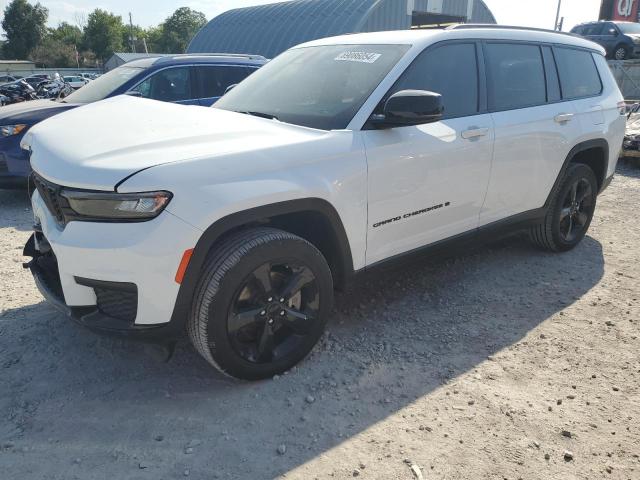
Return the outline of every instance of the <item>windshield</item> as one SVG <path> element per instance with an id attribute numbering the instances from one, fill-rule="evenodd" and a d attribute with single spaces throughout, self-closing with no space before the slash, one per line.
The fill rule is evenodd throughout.
<path id="1" fill-rule="evenodd" d="M 344 129 L 369 96 L 410 47 L 409 45 L 330 45 L 292 49 L 285 52 L 250 76 L 216 103 L 215 108 L 273 118 L 283 122 L 325 130 Z"/>
<path id="2" fill-rule="evenodd" d="M 121 66 L 101 76 L 70 95 L 63 100 L 66 103 L 90 103 L 105 99 L 109 95 L 118 88 L 135 76 L 141 73 L 144 69 L 135 67 Z"/>
<path id="3" fill-rule="evenodd" d="M 618 23 L 617 25 L 620 30 L 625 34 L 640 34 L 640 24 L 636 23 Z"/>

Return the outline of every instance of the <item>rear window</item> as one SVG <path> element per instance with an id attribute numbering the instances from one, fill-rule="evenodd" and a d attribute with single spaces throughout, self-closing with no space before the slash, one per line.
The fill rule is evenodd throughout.
<path id="1" fill-rule="evenodd" d="M 563 99 L 573 99 L 599 95 L 602 91 L 602 84 L 593 56 L 591 52 L 573 49 L 569 48 L 557 47 L 554 52 L 558 69 Z"/>
<path id="2" fill-rule="evenodd" d="M 522 108 L 546 103 L 546 82 L 540 46 L 520 44 L 491 43 L 486 45 L 487 68 L 489 79 L 489 104 L 491 110 L 498 111 Z"/>

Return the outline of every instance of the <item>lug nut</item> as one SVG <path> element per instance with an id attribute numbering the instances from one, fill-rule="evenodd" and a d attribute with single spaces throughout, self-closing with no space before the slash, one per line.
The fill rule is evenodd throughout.
<path id="1" fill-rule="evenodd" d="M 285 299 L 284 298 L 280 298 L 280 303 L 284 303 L 285 301 Z"/>
<path id="2" fill-rule="evenodd" d="M 269 319 L 268 322 L 269 325 L 271 325 L 275 322 L 274 321 L 273 319 Z"/>
<path id="3" fill-rule="evenodd" d="M 264 310 L 260 312 L 261 317 L 262 316 L 266 315 L 266 311 Z"/>
<path id="4" fill-rule="evenodd" d="M 283 316 L 285 315 L 285 311 L 284 310 L 280 312 L 280 315 Z"/>
<path id="5" fill-rule="evenodd" d="M 273 297 L 269 297 L 268 300 L 268 302 L 272 302 L 273 301 Z"/>

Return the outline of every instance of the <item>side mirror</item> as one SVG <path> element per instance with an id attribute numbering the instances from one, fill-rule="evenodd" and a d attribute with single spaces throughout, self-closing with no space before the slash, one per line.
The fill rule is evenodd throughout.
<path id="1" fill-rule="evenodd" d="M 231 84 L 233 85 L 229 85 L 225 90 L 224 95 L 225 95 L 236 87 L 239 84 Z"/>
<path id="2" fill-rule="evenodd" d="M 371 122 L 379 128 L 388 128 L 417 125 L 431 123 L 441 120 L 444 112 L 444 108 L 441 94 L 423 90 L 403 90 L 394 94 L 388 98 L 384 106 L 383 115 L 372 115 Z"/>

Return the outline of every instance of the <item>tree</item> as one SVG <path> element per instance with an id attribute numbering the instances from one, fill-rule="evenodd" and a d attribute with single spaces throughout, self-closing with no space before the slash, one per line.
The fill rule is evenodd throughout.
<path id="1" fill-rule="evenodd" d="M 74 45 L 68 44 L 50 34 L 45 37 L 32 51 L 29 58 L 39 66 L 43 66 L 46 68 L 68 68 L 77 66 L 76 53 L 76 49 Z"/>
<path id="2" fill-rule="evenodd" d="M 158 53 L 164 53 L 163 46 L 163 37 L 164 33 L 162 24 L 155 27 L 150 27 L 146 30 L 145 35 L 147 46 L 149 52 Z"/>
<path id="3" fill-rule="evenodd" d="M 32 5 L 25 0 L 12 0 L 4 10 L 4 17 L 1 24 L 6 34 L 6 41 L 4 45 L 4 53 L 6 58 L 21 59 L 26 59 L 28 55 L 40 42 L 44 37 L 46 33 L 46 24 L 48 16 L 48 10 L 39 3 Z"/>
<path id="4" fill-rule="evenodd" d="M 58 40 L 67 45 L 72 45 L 78 47 L 82 44 L 83 38 L 83 33 L 81 29 L 77 26 L 70 24 L 66 22 L 63 22 L 58 25 L 58 27 L 50 31 L 50 36 L 55 39 Z"/>
<path id="5" fill-rule="evenodd" d="M 169 17 L 165 21 L 161 26 L 162 32 L 159 46 L 164 53 L 184 53 L 189 43 L 194 36 L 207 22 L 205 15 L 201 12 L 193 10 L 188 7 L 183 7 L 178 9 Z"/>
<path id="6" fill-rule="evenodd" d="M 124 25 L 121 17 L 100 9 L 95 9 L 88 17 L 87 24 L 84 34 L 84 42 L 85 46 L 94 52 L 97 58 L 106 61 L 114 52 L 122 50 L 123 46 L 122 42 L 123 36 Z"/>

